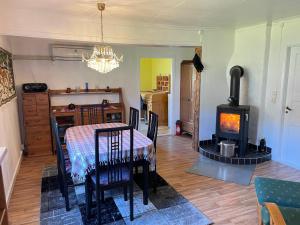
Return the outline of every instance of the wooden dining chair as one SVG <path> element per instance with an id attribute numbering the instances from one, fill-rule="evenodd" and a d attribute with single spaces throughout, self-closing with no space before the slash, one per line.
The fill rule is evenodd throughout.
<path id="1" fill-rule="evenodd" d="M 81 106 L 80 111 L 81 109 L 81 124 L 84 125 L 98 124 L 103 123 L 103 112 L 102 107 L 98 106 L 90 105 L 83 105 L 85 106 Z"/>
<path id="2" fill-rule="evenodd" d="M 133 138 L 133 134 L 134 130 L 132 126 L 100 129 L 95 129 L 95 170 L 90 173 L 86 178 L 85 184 L 86 196 L 86 213 L 88 219 L 91 215 L 92 199 L 92 195 L 95 190 L 96 194 L 97 216 L 98 224 L 101 224 L 101 197 L 104 202 L 104 191 L 107 190 L 119 187 L 123 187 L 124 193 L 124 200 L 127 201 L 127 188 L 129 185 L 130 220 L 133 221 Z M 106 138 L 107 143 L 106 148 L 107 153 L 105 159 L 105 163 L 99 161 L 99 157 L 100 153 L 99 138 Z M 129 132 L 130 142 L 129 149 L 128 151 L 123 149 L 124 139 L 125 132 Z"/>
<path id="3" fill-rule="evenodd" d="M 51 119 L 52 131 L 56 149 L 57 160 L 57 164 L 58 176 L 57 174 L 60 190 L 62 194 L 65 199 L 65 203 L 66 211 L 69 211 L 70 209 L 69 199 L 68 188 L 68 177 L 66 167 L 65 157 L 60 140 L 59 135 L 57 122 L 54 116 L 52 116 Z"/>
<path id="4" fill-rule="evenodd" d="M 139 110 L 135 108 L 131 107 L 130 108 L 129 120 L 129 124 L 131 127 L 132 125 L 134 129 L 138 130 L 139 124 Z"/>
<path id="5" fill-rule="evenodd" d="M 151 111 L 150 110 L 148 120 L 148 124 L 147 137 L 153 141 L 154 148 L 155 154 L 156 156 L 156 145 L 157 141 L 158 125 L 158 115 L 155 113 Z M 153 188 L 154 192 L 156 192 L 157 184 L 157 168 L 156 163 L 155 161 L 155 166 L 152 180 L 153 184 Z"/>

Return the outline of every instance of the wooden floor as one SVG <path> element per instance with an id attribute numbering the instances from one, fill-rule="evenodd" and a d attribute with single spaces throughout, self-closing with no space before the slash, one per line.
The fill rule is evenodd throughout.
<path id="1" fill-rule="evenodd" d="M 187 137 L 183 137 L 164 136 L 158 138 L 158 172 L 163 177 L 178 191 L 182 194 L 211 219 L 216 224 L 228 225 L 239 224 L 243 224 L 248 225 L 257 224 L 256 205 L 256 199 L 253 185 L 247 186 L 242 186 L 224 182 L 210 178 L 195 175 L 186 173 L 185 170 L 190 167 L 199 155 L 199 153 L 193 151 L 191 147 L 191 139 Z M 41 174 L 43 167 L 47 164 L 53 164 L 56 159 L 52 156 L 33 159 L 24 158 L 16 183 L 9 207 L 9 217 L 12 225 L 21 224 L 39 224 L 40 194 Z M 296 181 L 300 181 L 300 171 L 288 167 L 275 162 L 267 162 L 256 167 L 255 175 L 279 178 Z"/>

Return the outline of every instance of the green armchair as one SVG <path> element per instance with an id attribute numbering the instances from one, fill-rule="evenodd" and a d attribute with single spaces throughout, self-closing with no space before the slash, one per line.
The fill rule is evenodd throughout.
<path id="1" fill-rule="evenodd" d="M 256 177 L 255 180 L 255 187 L 258 203 L 258 210 L 259 224 L 270 225 L 275 224 L 300 225 L 300 183 L 296 182 L 286 181 L 268 178 Z"/>

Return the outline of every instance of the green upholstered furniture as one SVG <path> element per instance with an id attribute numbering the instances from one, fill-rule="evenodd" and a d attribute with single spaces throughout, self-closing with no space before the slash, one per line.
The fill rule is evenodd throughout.
<path id="1" fill-rule="evenodd" d="M 300 225 L 300 183 L 296 182 L 286 181 L 268 178 L 256 177 L 255 180 L 255 188 L 257 196 L 258 204 L 258 209 L 259 217 L 262 223 L 266 225 L 270 225 L 270 215 L 269 211 L 265 205 L 265 203 L 275 203 L 278 207 L 287 225 Z"/>

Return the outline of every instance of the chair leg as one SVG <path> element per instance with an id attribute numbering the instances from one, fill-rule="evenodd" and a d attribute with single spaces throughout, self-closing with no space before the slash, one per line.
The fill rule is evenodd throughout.
<path id="1" fill-rule="evenodd" d="M 91 188 L 89 176 L 86 176 L 85 186 L 85 190 L 86 204 L 86 217 L 88 220 L 91 216 L 91 212 L 92 196 L 92 188 Z"/>
<path id="2" fill-rule="evenodd" d="M 126 184 L 123 188 L 124 196 L 124 201 L 127 201 L 128 200 L 127 193 L 127 186 Z"/>
<path id="3" fill-rule="evenodd" d="M 58 168 L 58 172 L 57 177 L 58 181 L 61 194 L 64 195 L 63 187 L 62 182 L 62 178 L 60 168 Z"/>
<path id="4" fill-rule="evenodd" d="M 129 197 L 130 213 L 130 221 L 133 221 L 134 217 L 134 213 L 133 202 L 133 177 L 132 172 L 134 171 L 131 171 L 131 177 L 130 181 L 131 180 L 129 184 Z"/>
<path id="5" fill-rule="evenodd" d="M 153 182 L 152 180 L 153 184 L 153 192 L 156 193 L 157 191 L 157 176 L 156 167 L 153 174 Z"/>
<path id="6" fill-rule="evenodd" d="M 64 198 L 63 185 L 62 187 L 62 182 L 60 173 L 58 173 L 57 177 L 59 185 L 60 191 Z"/>
<path id="7" fill-rule="evenodd" d="M 101 191 L 101 200 L 103 204 L 105 202 L 105 198 L 104 191 Z"/>
<path id="8" fill-rule="evenodd" d="M 101 224 L 101 201 L 100 197 L 101 191 L 102 190 L 96 189 L 96 195 L 97 211 L 97 220 L 99 225 Z"/>
<path id="9" fill-rule="evenodd" d="M 135 174 L 138 174 L 138 166 L 135 166 Z"/>
<path id="10" fill-rule="evenodd" d="M 145 159 L 145 162 L 143 164 L 143 174 L 144 178 L 143 193 L 143 201 L 144 205 L 147 205 L 148 203 L 148 195 L 149 187 L 148 189 L 149 183 L 149 166 L 147 161 Z"/>
<path id="11" fill-rule="evenodd" d="M 66 209 L 66 211 L 70 211 L 69 198 L 68 191 L 68 187 L 67 182 L 65 177 L 64 186 L 63 184 L 64 188 L 64 194 Z"/>

